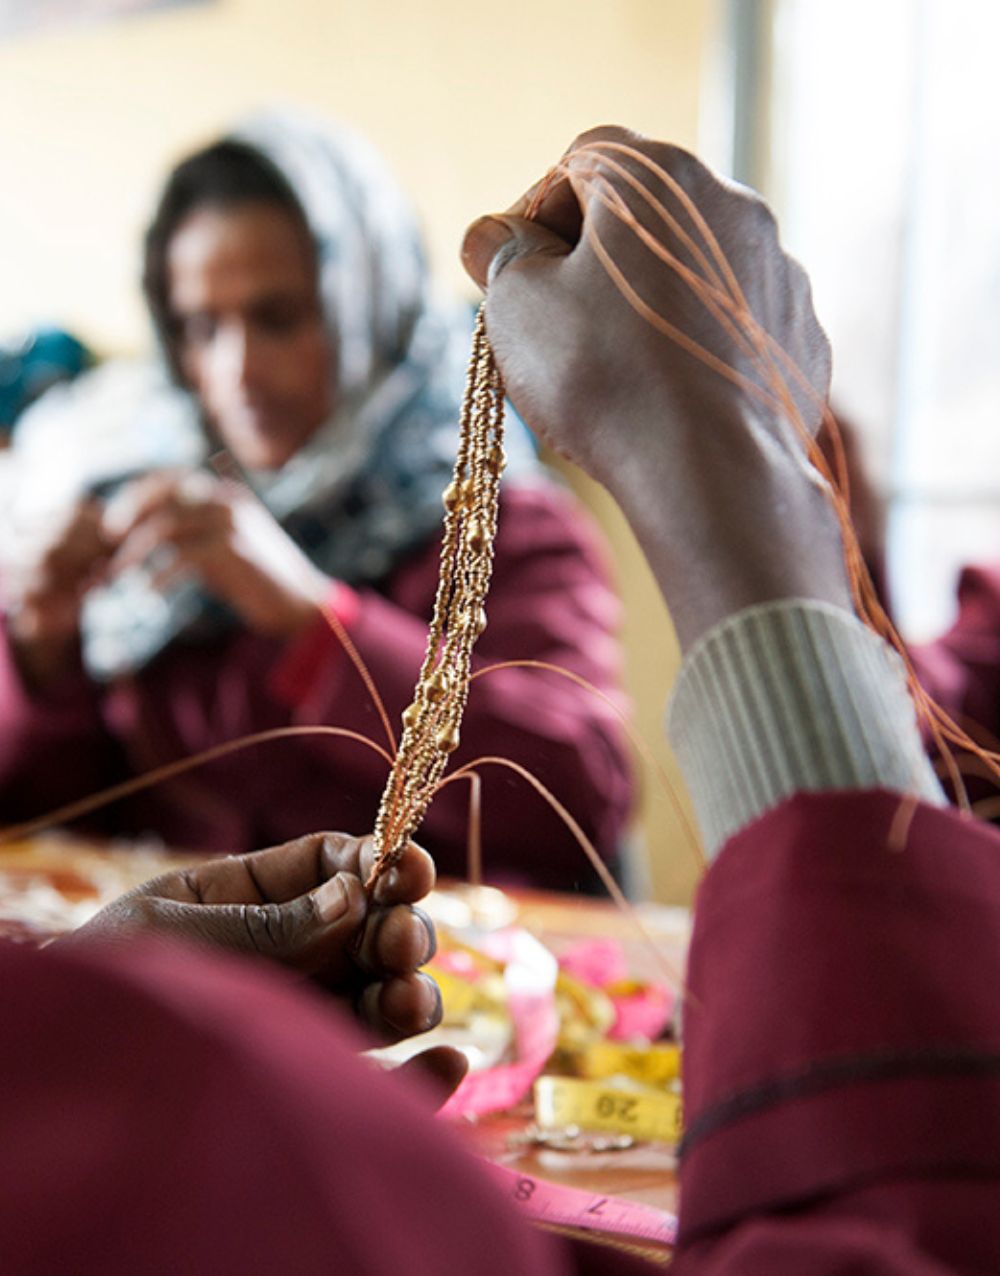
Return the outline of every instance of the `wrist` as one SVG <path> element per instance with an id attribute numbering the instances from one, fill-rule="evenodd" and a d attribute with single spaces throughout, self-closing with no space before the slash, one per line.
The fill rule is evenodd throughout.
<path id="1" fill-rule="evenodd" d="M 853 605 L 840 528 L 827 487 L 795 441 L 786 442 L 752 428 L 722 429 L 713 424 L 711 433 L 703 429 L 682 442 L 674 435 L 669 451 L 645 457 L 646 465 L 620 469 L 609 488 L 622 507 L 659 584 L 684 651 L 721 620 L 746 607 L 785 598 L 807 598 L 852 611 Z"/>
<path id="2" fill-rule="evenodd" d="M 354 622 L 359 605 L 358 595 L 355 590 L 337 579 L 318 573 L 308 589 L 298 595 L 290 602 L 282 629 L 282 635 L 292 640 L 300 638 L 316 626 L 318 621 L 323 621 L 323 628 L 327 628 L 327 618 L 331 613 L 347 628 Z"/>
<path id="3" fill-rule="evenodd" d="M 355 623 L 361 606 L 361 600 L 354 588 L 334 579 L 329 579 L 327 596 L 322 611 L 322 619 L 289 642 L 272 672 L 269 683 L 272 693 L 285 704 L 297 708 L 306 704 L 318 679 L 322 679 L 331 669 L 331 662 L 344 654 L 335 627 L 335 622 L 348 634 Z"/>
<path id="4" fill-rule="evenodd" d="M 332 593 L 338 584 L 310 563 L 307 570 L 300 573 L 294 584 L 294 589 L 287 589 L 280 610 L 272 611 L 266 623 L 266 628 L 277 637 L 294 640 L 306 633 L 319 621 L 328 605 Z"/>
<path id="5" fill-rule="evenodd" d="M 79 633 L 75 630 L 69 633 L 25 635 L 24 627 L 18 627 L 15 618 L 8 620 L 8 638 L 14 663 L 26 689 L 33 694 L 44 692 L 76 670 L 80 664 L 80 646 Z"/>

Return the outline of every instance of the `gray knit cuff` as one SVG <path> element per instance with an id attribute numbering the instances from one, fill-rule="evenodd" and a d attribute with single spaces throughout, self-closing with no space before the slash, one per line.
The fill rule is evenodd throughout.
<path id="1" fill-rule="evenodd" d="M 909 793 L 936 804 L 945 804 L 942 792 L 923 748 L 901 658 L 847 610 L 805 599 L 786 599 L 747 608 L 717 625 L 695 645 L 683 664 L 668 707 L 668 732 L 698 815 L 708 857 L 713 857 L 728 837 L 783 799 L 800 790 L 886 788 Z"/>

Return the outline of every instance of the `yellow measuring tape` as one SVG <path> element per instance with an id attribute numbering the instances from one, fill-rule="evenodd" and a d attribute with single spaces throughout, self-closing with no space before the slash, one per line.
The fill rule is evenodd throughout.
<path id="1" fill-rule="evenodd" d="M 608 1040 L 598 1040 L 587 1045 L 574 1059 L 575 1067 L 584 1078 L 599 1079 L 614 1076 L 624 1076 L 650 1086 L 664 1086 L 678 1079 L 680 1075 L 680 1047 L 675 1044 L 656 1044 L 645 1046 L 632 1046 Z"/>
<path id="2" fill-rule="evenodd" d="M 672 1143 L 678 1142 L 683 1131 L 682 1102 L 678 1094 L 636 1086 L 617 1086 L 601 1081 L 566 1077 L 544 1076 L 537 1079 L 534 1086 L 535 1122 L 541 1130 L 562 1130 L 572 1126 L 587 1130 L 631 1135 L 638 1140 Z"/>

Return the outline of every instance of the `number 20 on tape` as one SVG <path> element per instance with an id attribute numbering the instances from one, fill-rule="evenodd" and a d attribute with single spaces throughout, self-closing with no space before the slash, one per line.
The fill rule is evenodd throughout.
<path id="1" fill-rule="evenodd" d="M 543 1129 L 564 1129 L 571 1126 L 594 1131 L 633 1135 L 638 1140 L 677 1143 L 682 1135 L 682 1103 L 680 1095 L 635 1088 L 620 1088 L 594 1081 L 574 1078 L 544 1076 L 536 1081 L 534 1091 L 536 1124 Z"/>

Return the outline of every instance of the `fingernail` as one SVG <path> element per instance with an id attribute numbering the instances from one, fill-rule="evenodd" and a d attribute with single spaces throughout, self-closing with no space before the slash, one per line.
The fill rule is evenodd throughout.
<path id="1" fill-rule="evenodd" d="M 373 1027 L 377 1027 L 380 1019 L 389 1022 L 381 1012 L 380 1004 L 382 985 L 378 983 L 373 983 L 365 986 L 357 1000 L 356 1005 L 358 1015 Z"/>
<path id="2" fill-rule="evenodd" d="M 437 951 L 437 944 L 436 931 L 433 923 L 431 919 L 421 908 L 413 906 L 413 911 L 422 923 L 427 933 L 428 941 L 427 953 L 420 964 L 423 965 L 429 962 L 435 955 Z"/>
<path id="3" fill-rule="evenodd" d="M 392 1005 L 393 997 L 386 983 L 369 984 L 363 991 L 360 1000 L 361 1013 L 368 1023 L 377 1029 L 382 1026 L 404 1038 L 426 1029 L 414 1026 L 412 1016 L 405 1012 L 397 1017 L 386 1010 L 386 1004 Z"/>
<path id="4" fill-rule="evenodd" d="M 323 923 L 330 923 L 337 920 L 346 913 L 349 901 L 344 883 L 339 874 L 324 883 L 313 892 L 313 900 L 317 915 Z"/>
<path id="5" fill-rule="evenodd" d="M 393 867 L 381 876 L 375 886 L 373 894 L 375 900 L 381 903 L 393 899 L 398 891 L 400 875 L 398 869 Z"/>
<path id="6" fill-rule="evenodd" d="M 387 1010 L 387 1002 L 390 1007 L 394 998 L 391 993 L 387 996 L 383 995 L 387 990 L 387 985 L 369 986 L 363 995 L 363 1003 L 369 1014 L 375 1009 L 386 1025 L 396 1032 L 407 1036 L 419 1034 L 428 1031 L 437 1025 L 443 1016 L 443 1004 L 440 988 L 432 977 L 424 973 L 418 973 L 417 978 L 431 990 L 432 998 L 429 1009 L 415 1022 L 413 1015 L 413 1007 L 397 1017 Z M 412 1000 L 412 989 L 407 994 Z"/>
<path id="7" fill-rule="evenodd" d="M 428 1031 L 437 1025 L 443 1017 L 443 1001 L 440 988 L 436 981 L 429 975 L 422 972 L 419 977 L 426 981 L 432 988 L 434 996 L 433 1006 L 423 1022 L 422 1031 Z"/>
<path id="8" fill-rule="evenodd" d="M 462 247 L 463 262 L 470 274 L 484 287 L 492 280 L 496 273 L 494 266 L 499 251 L 515 237 L 508 224 L 498 217 L 484 216 L 473 223 L 467 232 Z"/>
<path id="9" fill-rule="evenodd" d="M 506 243 L 514 237 L 509 224 L 498 217 L 486 216 L 477 221 L 472 228 L 472 233 L 481 239 L 484 249 L 491 257 Z"/>

